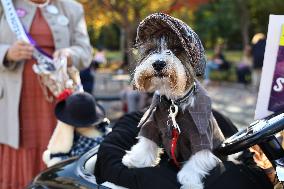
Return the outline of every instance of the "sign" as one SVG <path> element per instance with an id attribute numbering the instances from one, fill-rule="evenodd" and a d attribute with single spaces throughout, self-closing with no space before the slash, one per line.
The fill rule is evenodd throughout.
<path id="1" fill-rule="evenodd" d="M 255 115 L 255 119 L 261 119 L 270 115 L 278 111 L 284 111 L 284 15 L 270 15 L 266 45 L 263 68 L 262 70 L 262 74 L 257 101 Z"/>

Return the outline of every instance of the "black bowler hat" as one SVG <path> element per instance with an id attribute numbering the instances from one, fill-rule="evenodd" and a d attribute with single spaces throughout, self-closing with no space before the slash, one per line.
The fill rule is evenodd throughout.
<path id="1" fill-rule="evenodd" d="M 66 99 L 61 101 L 56 105 L 55 110 L 55 114 L 58 120 L 59 120 L 75 127 L 87 127 L 91 125 L 95 125 L 101 123 L 105 117 L 105 112 L 102 106 L 101 106 L 97 104 L 95 99 L 91 94 L 84 92 L 78 92 L 71 95 L 67 98 Z"/>

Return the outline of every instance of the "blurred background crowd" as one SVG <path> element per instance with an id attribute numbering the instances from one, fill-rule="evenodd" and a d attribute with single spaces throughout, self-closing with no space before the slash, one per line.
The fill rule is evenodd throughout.
<path id="1" fill-rule="evenodd" d="M 136 33 L 136 28 L 140 21 L 150 13 L 162 11 L 181 19 L 190 25 L 197 33 L 201 39 L 205 47 L 208 61 L 204 82 L 212 96 L 214 101 L 214 107 L 230 117 L 238 126 L 243 127 L 248 125 L 253 119 L 265 47 L 265 36 L 267 29 L 269 14 L 282 14 L 284 10 L 283 6 L 284 2 L 280 0 L 265 0 L 263 1 L 253 0 L 164 0 L 150 1 L 146 0 L 138 1 L 134 0 L 122 1 L 95 1 L 79 0 L 84 6 L 91 44 L 95 48 L 95 52 L 103 49 L 105 59 L 103 64 L 98 64 L 92 68 L 96 70 L 94 87 L 92 93 L 96 95 L 99 99 L 102 97 L 111 99 L 115 99 L 122 94 L 123 101 L 111 102 L 104 101 L 105 106 L 112 107 L 106 109 L 112 112 L 108 115 L 115 118 L 121 115 L 119 109 L 126 111 L 127 98 L 134 99 L 139 98 L 137 92 L 132 92 L 129 83 L 135 60 L 135 52 L 133 53 L 132 49 Z M 133 106 L 140 107 L 136 104 L 129 100 L 130 106 L 128 111 L 132 111 Z M 146 98 L 143 93 L 142 98 Z"/>

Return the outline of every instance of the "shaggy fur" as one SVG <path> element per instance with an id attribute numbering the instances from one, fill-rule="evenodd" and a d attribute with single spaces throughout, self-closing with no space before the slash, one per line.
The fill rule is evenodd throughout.
<path id="1" fill-rule="evenodd" d="M 213 169 L 220 161 L 217 157 L 212 154 L 213 153 L 208 150 L 203 150 L 199 152 L 198 152 L 189 159 L 185 164 L 178 174 L 178 178 L 179 182 L 183 185 L 183 189 L 199 189 L 203 188 L 203 186 L 202 179 L 207 175 L 208 175 L 209 171 Z"/>
<path id="2" fill-rule="evenodd" d="M 174 100 L 182 97 L 192 86 L 194 79 L 194 75 L 193 70 L 191 66 L 183 66 L 186 65 L 191 65 L 188 63 L 188 59 L 180 43 L 176 39 L 175 41 L 174 35 L 167 35 L 167 37 L 161 36 L 145 43 L 136 46 L 140 55 L 139 63 L 135 70 L 134 75 L 134 79 L 133 81 L 136 88 L 141 91 L 153 92 L 157 90 L 162 94 L 166 95 L 170 99 Z M 154 62 L 158 60 L 164 61 L 166 62 L 166 66 L 161 73 L 157 73 L 152 66 L 153 61 Z"/>
<path id="3" fill-rule="evenodd" d="M 173 33 L 167 31 L 166 34 L 158 34 L 147 41 L 136 46 L 140 55 L 137 66 L 135 70 L 133 82 L 136 88 L 141 91 L 153 92 L 157 91 L 161 94 L 174 101 L 184 97 L 191 89 L 194 84 L 195 78 L 194 70 L 189 61 L 187 54 L 179 41 Z M 178 180 L 182 185 L 182 189 L 202 189 L 203 187 L 202 179 L 218 164 L 219 159 L 208 150 L 202 150 L 191 156 L 178 173 Z M 132 147 L 130 151 L 127 152 L 122 161 L 124 165 L 128 166 L 129 168 L 136 167 L 149 167 L 157 165 L 162 150 L 152 141 L 144 137 L 140 137 L 138 143 Z M 189 104 L 194 107 L 194 96 L 193 96 L 179 106 L 184 107 Z M 155 69 L 154 63 L 158 61 L 165 62 L 164 67 L 159 70 Z"/>
<path id="4" fill-rule="evenodd" d="M 152 167 L 158 164 L 160 160 L 160 156 L 163 152 L 162 149 L 157 146 L 157 144 L 148 139 L 144 137 L 138 137 L 139 141 L 137 144 L 132 147 L 131 151 L 126 151 L 127 155 L 124 156 L 122 160 L 123 164 L 127 165 L 129 167 L 134 167 L 138 168 L 147 167 Z M 144 157 L 142 158 L 136 159 L 138 158 L 136 157 Z M 144 152 L 148 151 L 147 152 L 147 153 Z"/>

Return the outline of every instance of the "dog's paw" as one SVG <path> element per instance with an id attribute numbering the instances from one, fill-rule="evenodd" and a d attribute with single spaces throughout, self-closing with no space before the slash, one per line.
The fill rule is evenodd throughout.
<path id="1" fill-rule="evenodd" d="M 44 151 L 44 152 L 42 156 L 42 158 L 47 167 L 50 167 L 60 162 L 61 160 L 62 162 L 62 159 L 58 157 L 51 158 L 51 152 L 48 150 Z"/>
<path id="2" fill-rule="evenodd" d="M 156 165 L 157 165 L 160 160 L 160 154 L 164 151 L 160 148 L 158 148 L 157 144 L 150 140 L 146 138 L 142 137 L 140 137 L 138 143 L 133 146 L 130 151 L 127 151 L 122 160 L 122 163 L 126 166 L 130 168 L 135 168 L 152 167 Z"/>
<path id="3" fill-rule="evenodd" d="M 127 152 L 123 158 L 122 159 L 122 163 L 129 168 L 137 168 L 152 167 L 156 165 L 153 161 L 154 160 L 150 158 L 150 156 L 145 155 L 142 157 L 138 157 L 134 155 L 130 152 Z"/>
<path id="4" fill-rule="evenodd" d="M 122 159 L 122 163 L 129 168 L 135 168 L 136 166 L 134 164 L 133 160 L 131 159 L 133 159 L 130 154 L 126 153 L 123 157 Z"/>
<path id="5" fill-rule="evenodd" d="M 189 184 L 187 185 L 182 185 L 180 189 L 203 189 L 203 184 Z"/>
<path id="6" fill-rule="evenodd" d="M 182 184 L 181 189 L 203 189 L 203 184 L 199 177 L 197 175 L 191 174 L 184 170 L 182 170 L 178 173 L 177 178 L 178 176 L 178 181 Z"/>
<path id="7" fill-rule="evenodd" d="M 51 158 L 50 159 L 51 152 L 49 150 L 45 150 L 43 154 L 42 155 L 42 159 L 43 161 L 47 166 L 48 162 L 50 162 Z"/>

